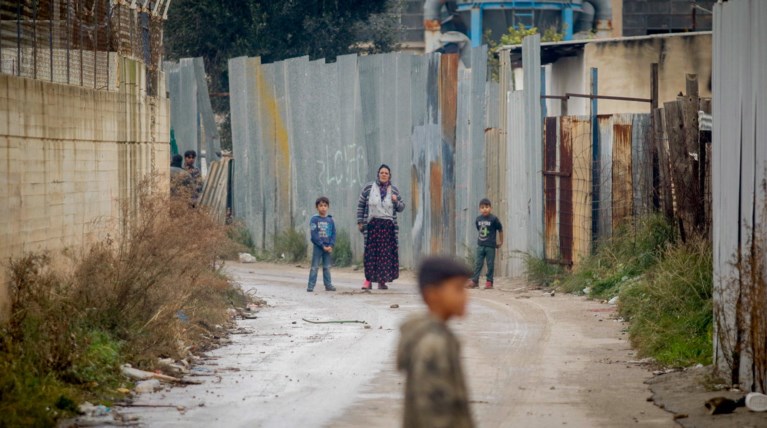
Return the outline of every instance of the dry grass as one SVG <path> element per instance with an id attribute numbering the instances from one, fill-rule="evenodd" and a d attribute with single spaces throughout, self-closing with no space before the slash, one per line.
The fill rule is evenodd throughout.
<path id="1" fill-rule="evenodd" d="M 10 424 L 45 425 L 71 411 L 71 402 L 86 397 L 106 400 L 120 381 L 119 364 L 126 361 L 145 368 L 152 368 L 158 357 L 181 358 L 196 347 L 206 346 L 206 339 L 228 322 L 227 308 L 242 305 L 245 298 L 220 271 L 223 256 L 237 251 L 237 246 L 227 236 L 227 228 L 217 223 L 203 210 L 190 208 L 185 196 L 170 198 L 153 191 L 156 181 L 146 180 L 131 205 L 124 205 L 124 232 L 121 236 L 98 243 L 77 256 L 69 256 L 64 270 L 49 254 L 28 254 L 10 262 L 11 313 L 9 322 L 0 328 L 0 413 L 6 416 Z"/>

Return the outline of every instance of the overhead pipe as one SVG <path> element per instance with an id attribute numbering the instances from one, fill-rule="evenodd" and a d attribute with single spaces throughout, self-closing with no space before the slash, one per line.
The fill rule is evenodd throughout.
<path id="1" fill-rule="evenodd" d="M 598 35 L 608 33 L 607 35 L 612 32 L 612 13 L 611 0 L 587 0 L 583 3 L 589 3 L 593 6 L 595 13 L 596 28 L 595 28 Z"/>
<path id="2" fill-rule="evenodd" d="M 441 10 L 445 0 L 426 0 L 424 4 L 424 19 L 425 41 L 425 50 L 427 53 L 435 51 L 440 48 Z"/>

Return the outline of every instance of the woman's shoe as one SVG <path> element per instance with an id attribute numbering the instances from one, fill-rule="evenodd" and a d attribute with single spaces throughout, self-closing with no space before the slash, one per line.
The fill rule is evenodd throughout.
<path id="1" fill-rule="evenodd" d="M 362 288 L 362 290 L 371 290 L 372 286 L 371 282 L 366 280 L 367 281 L 364 281 Z"/>
<path id="2" fill-rule="evenodd" d="M 379 283 L 378 288 L 378 289 L 383 290 L 387 290 L 389 289 L 387 285 L 386 284 L 382 282 L 383 283 Z"/>

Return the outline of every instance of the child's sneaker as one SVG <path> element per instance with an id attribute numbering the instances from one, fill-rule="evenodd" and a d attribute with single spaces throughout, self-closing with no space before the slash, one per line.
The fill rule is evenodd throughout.
<path id="1" fill-rule="evenodd" d="M 473 289 L 475 289 L 479 287 L 479 284 L 476 282 L 472 280 L 466 285 L 466 288 Z"/>
<path id="2" fill-rule="evenodd" d="M 362 290 L 371 290 L 372 286 L 371 282 L 366 280 L 367 281 L 364 281 L 362 288 Z"/>
<path id="3" fill-rule="evenodd" d="M 378 289 L 381 290 L 387 290 L 389 289 L 387 285 L 385 283 L 381 282 L 380 284 L 379 282 Z"/>
<path id="4" fill-rule="evenodd" d="M 332 285 L 328 286 L 326 286 L 325 289 L 327 291 L 336 291 L 336 288 Z"/>
<path id="5" fill-rule="evenodd" d="M 309 287 L 305 290 L 310 293 L 313 292 L 313 288 Z"/>
<path id="6" fill-rule="evenodd" d="M 493 288 L 493 283 L 491 281 L 487 281 L 484 288 L 487 289 L 493 289 L 494 287 Z"/>

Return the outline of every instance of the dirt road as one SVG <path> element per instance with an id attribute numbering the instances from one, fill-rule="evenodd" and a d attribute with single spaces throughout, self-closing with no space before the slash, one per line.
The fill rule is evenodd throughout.
<path id="1" fill-rule="evenodd" d="M 412 278 L 407 274 L 388 291 L 359 292 L 361 273 L 346 271 L 333 272 L 337 293 L 326 293 L 319 284 L 315 293 L 305 293 L 307 269 L 260 264 L 230 266 L 230 272 L 245 289 L 253 289 L 270 304 L 259 313 L 259 318 L 238 323 L 251 333 L 234 335 L 232 344 L 210 353 L 211 360 L 196 370 L 204 384 L 141 396 L 138 402 L 186 407 L 183 413 L 172 408 L 130 409 L 149 427 L 397 427 L 400 421 L 403 377 L 394 368 L 394 355 L 400 322 L 409 314 L 423 309 Z M 525 288 L 520 284 L 498 282 L 496 290 L 472 290 L 468 318 L 452 324 L 463 342 L 463 360 L 469 381 L 473 410 L 479 427 L 674 427 L 671 416 L 645 400 L 651 394 L 643 381 L 649 377 L 649 372 L 628 362 L 636 359 L 622 332 L 624 325 L 611 318 L 613 308 L 573 296 L 553 296 Z M 371 328 L 358 324 L 310 324 L 301 320 L 365 320 Z"/>

